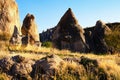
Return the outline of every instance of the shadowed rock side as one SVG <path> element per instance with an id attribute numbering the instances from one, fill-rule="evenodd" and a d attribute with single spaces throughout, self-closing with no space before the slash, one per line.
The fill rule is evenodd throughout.
<path id="1" fill-rule="evenodd" d="M 78 22 L 75 17 L 73 13 L 70 8 L 69 8 L 65 14 L 63 16 L 56 27 L 55 31 L 54 31 L 52 40 L 53 44 L 54 47 L 60 49 L 67 49 L 73 51 L 85 52 L 87 51 L 87 47 L 84 36 L 83 33 L 84 35 L 84 31 L 78 23 Z"/>
<path id="2" fill-rule="evenodd" d="M 46 57 L 40 60 L 36 61 L 35 67 L 33 68 L 35 68 L 34 72 L 35 70 L 34 74 L 36 74 L 32 77 L 36 80 L 40 79 L 45 80 L 53 80 L 52 76 L 56 75 L 58 70 L 60 70 L 60 68 L 63 64 L 64 62 L 65 64 L 64 60 L 63 60 L 58 56 L 53 54 L 51 55 Z"/>
<path id="3" fill-rule="evenodd" d="M 12 36 L 9 42 L 11 42 L 9 43 L 13 45 L 17 45 L 21 44 L 21 38 L 22 38 L 19 33 L 18 29 L 15 25 L 13 35 Z"/>
<path id="4" fill-rule="evenodd" d="M 17 27 L 19 32 L 20 32 L 20 23 L 19 16 L 18 7 L 15 1 L 16 0 L 1 0 L 0 3 L 0 35 L 9 39 L 10 39 L 12 35 L 14 30 L 14 26 L 16 26 Z"/>
<path id="5" fill-rule="evenodd" d="M 22 42 L 24 45 L 31 44 L 31 45 L 38 44 L 39 45 L 40 44 L 39 41 L 39 34 L 37 30 L 37 26 L 35 22 L 35 17 L 31 14 L 27 14 L 23 22 L 22 29 L 21 28 L 22 35 L 24 35 L 23 39 L 22 37 Z"/>
<path id="6" fill-rule="evenodd" d="M 64 60 L 62 60 L 59 56 L 55 55 L 51 55 L 46 57 L 43 59 L 36 61 L 36 62 L 32 60 L 26 58 L 19 55 L 15 55 L 17 56 L 10 57 L 6 57 L 2 59 L 0 59 L 0 69 L 10 77 L 9 80 L 40 80 L 38 79 L 42 80 L 40 79 L 45 80 L 53 80 L 52 76 L 54 76 L 56 71 L 59 70 L 60 67 L 63 62 L 64 64 Z"/>
<path id="7" fill-rule="evenodd" d="M 95 26 L 87 28 L 84 28 L 85 33 L 84 34 L 86 43 L 89 49 L 88 48 L 88 52 L 101 53 L 107 53 L 105 52 L 114 53 L 117 49 L 118 53 L 120 51 L 119 48 L 119 42 L 120 44 L 119 39 L 120 27 L 120 23 L 108 23 L 106 24 L 99 20 L 96 24 Z M 56 39 L 58 38 L 54 39 L 53 44 L 56 44 L 53 46 L 59 47 L 60 43 L 61 45 L 60 40 L 61 42 L 60 34 L 64 33 L 63 32 L 59 30 L 63 30 L 59 28 L 61 27 L 57 27 L 57 26 L 51 29 L 48 29 L 48 30 L 42 33 L 41 34 L 41 40 L 42 42 L 51 41 L 50 37 L 53 35 L 54 32 L 54 36 L 52 37 L 56 36 L 60 38 L 58 39 Z M 107 36 L 108 36 L 111 38 L 107 38 L 108 40 L 108 42 L 106 42 L 106 37 Z M 113 43 L 111 43 L 109 39 L 111 39 L 111 40 Z M 100 49 L 99 50 L 95 49 L 98 48 Z M 113 37 L 117 36 L 116 37 L 116 38 Z M 67 34 L 67 29 L 66 32 Z M 98 51 L 101 50 L 103 51 Z M 59 31 L 59 35 L 58 33 Z M 59 40 L 57 41 L 55 40 Z M 58 42 L 58 44 L 56 43 Z M 114 45 L 112 44 L 114 43 Z M 102 49 L 103 47 L 103 50 Z"/>
<path id="8" fill-rule="evenodd" d="M 47 29 L 47 31 L 43 31 L 43 32 L 39 34 L 40 38 L 40 41 L 43 42 L 52 41 L 52 35 L 55 29 L 55 27 L 53 28 Z"/>
<path id="9" fill-rule="evenodd" d="M 30 76 L 33 69 L 32 68 L 35 63 L 34 61 L 27 59 L 24 57 L 17 55 L 18 56 L 10 57 L 6 57 L 0 60 L 0 67 L 4 73 L 7 73 L 5 74 L 9 75 L 9 80 L 31 80 L 31 77 Z"/>
<path id="10" fill-rule="evenodd" d="M 111 32 L 110 28 L 104 23 L 103 22 L 99 20 L 98 22 L 97 20 L 95 27 L 91 30 L 86 30 L 86 34 L 85 32 L 87 44 L 89 45 L 90 50 L 94 52 L 95 53 L 107 53 L 108 51 L 108 47 L 106 43 L 104 38 L 106 34 L 107 35 L 111 33 Z"/>

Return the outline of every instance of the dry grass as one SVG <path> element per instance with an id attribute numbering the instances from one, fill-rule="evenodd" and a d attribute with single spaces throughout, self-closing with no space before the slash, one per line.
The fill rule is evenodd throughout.
<path id="1" fill-rule="evenodd" d="M 20 46 L 9 46 L 9 49 L 12 51 L 2 50 L 0 52 L 0 58 L 2 58 L 6 56 L 11 56 L 20 55 L 27 58 L 34 60 L 38 60 L 50 54 L 54 54 L 58 55 L 62 58 L 70 57 L 79 58 L 82 56 L 87 57 L 87 58 L 97 60 L 99 67 L 104 70 L 107 75 L 107 79 L 110 80 L 120 80 L 120 57 L 119 53 L 112 55 L 97 55 L 90 53 L 91 54 L 77 53 L 78 52 L 74 53 L 67 50 L 60 50 L 62 51 L 52 48 L 39 47 L 31 46 L 26 46 L 28 47 Z M 59 75 L 57 74 L 55 78 L 55 79 L 60 80 L 68 80 L 66 79 L 72 80 L 76 80 L 80 78 L 82 80 L 90 80 L 92 76 L 93 78 L 91 79 L 98 80 L 98 76 L 93 76 L 91 72 L 87 73 L 84 67 L 84 66 L 81 65 L 77 63 L 73 62 L 67 62 L 65 63 L 63 64 L 65 65 L 61 65 L 61 69 L 59 71 Z M 90 74 L 92 75 L 89 75 Z"/>

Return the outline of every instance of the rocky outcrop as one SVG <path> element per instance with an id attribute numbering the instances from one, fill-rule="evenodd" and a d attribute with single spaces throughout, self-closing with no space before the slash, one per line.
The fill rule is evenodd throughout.
<path id="1" fill-rule="evenodd" d="M 35 22 L 35 17 L 31 14 L 27 14 L 23 22 L 22 29 L 21 28 L 22 35 L 26 36 L 24 37 L 23 37 L 22 41 L 25 41 L 23 43 L 24 45 L 29 44 L 33 45 L 37 42 L 39 41 L 39 35 L 37 30 L 37 26 Z"/>
<path id="2" fill-rule="evenodd" d="M 40 41 L 43 42 L 48 42 L 52 41 L 52 35 L 56 27 L 52 28 L 46 30 L 48 31 L 43 31 L 43 32 L 39 34 L 40 38 Z"/>
<path id="3" fill-rule="evenodd" d="M 28 59 L 19 55 L 18 55 L 11 57 L 6 57 L 2 59 L 0 59 L 0 69 L 1 75 L 3 74 L 7 75 L 5 77 L 9 77 L 9 79 L 8 80 L 55 80 L 62 80 L 70 78 L 72 80 L 80 80 L 92 79 L 97 80 L 95 79 L 102 80 L 109 80 L 117 78 L 112 76 L 115 76 L 112 73 L 110 77 L 109 71 L 104 70 L 107 68 L 109 68 L 109 64 L 107 65 L 106 61 L 104 67 L 101 67 L 103 60 L 102 62 L 101 58 L 89 58 L 84 56 L 78 57 L 73 56 L 75 57 L 66 56 L 66 58 L 64 55 L 64 60 L 58 56 L 53 54 L 52 54 L 35 61 L 35 60 Z M 7 80 L 6 78 L 4 79 Z M 111 68 L 110 70 L 112 70 Z M 1 79 L 3 79 L 2 77 Z"/>
<path id="4" fill-rule="evenodd" d="M 20 45 L 21 43 L 21 38 L 22 38 L 19 33 L 18 29 L 15 25 L 13 34 L 10 40 L 10 44 L 15 45 Z"/>
<path id="5" fill-rule="evenodd" d="M 12 35 L 14 30 L 14 26 L 16 26 L 17 27 L 19 32 L 20 32 L 20 23 L 19 16 L 18 7 L 15 1 L 16 0 L 1 0 L 0 3 L 0 35 L 6 38 L 6 39 L 10 39 Z"/>
<path id="6" fill-rule="evenodd" d="M 8 57 L 6 57 L 1 60 L 0 61 L 0 67 L 2 68 L 2 72 L 3 71 L 6 73 L 10 73 L 10 68 L 11 70 L 13 63 L 14 65 L 14 60 L 13 62 L 12 58 Z"/>
<path id="7" fill-rule="evenodd" d="M 31 74 L 33 69 L 33 65 L 36 63 L 34 61 L 27 59 L 21 56 L 17 55 L 18 56 L 10 57 L 6 57 L 0 60 L 0 67 L 5 74 L 6 72 L 6 74 L 11 76 L 11 79 L 9 80 L 20 80 L 18 79 L 27 80 L 31 80 Z"/>
<path id="8" fill-rule="evenodd" d="M 63 16 L 57 25 L 55 30 L 53 34 L 52 40 L 53 44 L 54 47 L 60 49 L 67 49 L 73 51 L 85 52 L 87 51 L 87 47 L 84 36 L 83 33 L 84 35 L 84 31 L 78 23 L 78 22 L 75 17 L 71 9 L 69 8 L 65 14 Z"/>
<path id="9" fill-rule="evenodd" d="M 106 35 L 110 33 L 111 31 L 107 25 L 106 27 L 106 24 L 99 20 L 98 22 L 97 20 L 97 22 L 94 29 L 92 36 L 92 40 L 94 52 L 97 53 L 107 53 L 108 51 L 108 47 L 106 43 L 104 38 L 105 36 Z"/>
<path id="10" fill-rule="evenodd" d="M 39 77 L 44 80 L 46 80 L 51 79 L 49 80 L 53 79 L 52 76 L 54 76 L 60 68 L 60 67 L 64 62 L 59 56 L 55 55 L 51 55 L 49 56 L 48 56 L 36 62 L 35 67 L 35 73 L 34 78 L 35 76 L 34 80 L 36 78 L 40 78 Z M 42 72 L 39 72 L 40 71 Z M 36 80 L 37 80 L 38 79 L 36 79 Z"/>
<path id="11" fill-rule="evenodd" d="M 0 60 L 0 68 L 2 71 L 3 72 L 12 77 L 11 78 L 10 80 L 40 80 L 38 79 L 46 80 L 53 79 L 52 75 L 53 76 L 55 76 L 55 72 L 56 74 L 59 69 L 60 71 L 60 67 L 64 62 L 59 56 L 55 55 L 50 55 L 46 57 L 36 61 L 31 60 L 26 58 L 19 55 L 15 55 L 17 56 L 10 57 L 6 57 Z"/>
<path id="12" fill-rule="evenodd" d="M 27 59 L 24 57 L 18 55 L 13 57 L 13 61 L 15 62 L 12 67 L 11 70 L 13 72 L 11 72 L 14 77 L 14 79 L 24 79 L 31 80 L 31 76 L 33 68 L 33 65 L 36 63 L 34 61 Z"/>

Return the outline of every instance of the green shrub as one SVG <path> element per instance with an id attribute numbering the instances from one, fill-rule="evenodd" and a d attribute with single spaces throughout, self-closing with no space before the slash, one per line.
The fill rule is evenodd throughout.
<path id="1" fill-rule="evenodd" d="M 119 50 L 120 48 L 120 31 L 114 31 L 110 34 L 105 36 L 105 40 L 108 46 L 110 46 L 114 48 L 115 50 Z"/>
<path id="2" fill-rule="evenodd" d="M 47 47 L 48 48 L 52 47 L 52 42 L 43 42 L 42 45 L 43 47 Z"/>

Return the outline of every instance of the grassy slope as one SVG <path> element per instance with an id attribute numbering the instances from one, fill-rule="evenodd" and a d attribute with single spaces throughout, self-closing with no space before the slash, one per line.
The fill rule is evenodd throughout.
<path id="1" fill-rule="evenodd" d="M 120 23 L 109 23 L 107 24 L 112 31 L 111 34 L 105 36 L 105 40 L 108 46 L 113 47 L 115 50 L 120 51 Z"/>
<path id="2" fill-rule="evenodd" d="M 3 51 L 1 48 L 0 54 L 0 58 L 2 58 L 6 56 L 9 56 L 20 55 L 25 57 L 28 58 L 35 60 L 38 60 L 50 54 L 54 54 L 58 55 L 62 58 L 71 57 L 76 58 L 80 58 L 82 56 L 86 57 L 90 59 L 96 60 L 98 61 L 98 65 L 100 69 L 101 68 L 107 75 L 107 78 L 111 80 L 113 77 L 113 80 L 120 80 L 120 61 L 119 63 L 120 59 L 120 55 L 119 54 L 111 55 L 95 55 L 91 53 L 90 54 L 78 53 L 73 53 L 67 50 L 64 50 L 60 51 L 56 49 L 50 48 L 45 48 L 43 47 L 39 48 L 31 46 L 29 46 L 25 48 L 26 47 L 16 46 L 18 47 L 14 46 L 10 46 L 12 47 L 7 48 L 9 47 L 3 49 Z M 72 62 L 68 62 L 64 64 L 59 72 L 59 75 L 57 75 L 56 74 L 55 79 L 60 80 L 75 80 L 79 79 L 80 76 L 80 79 L 85 80 L 92 80 L 90 79 L 98 80 L 100 76 L 98 75 L 94 75 L 94 73 L 88 70 L 89 71 L 86 71 L 83 65 L 79 65 L 76 63 Z M 6 75 L 1 73 L 0 78 L 0 79 L 3 78 L 7 78 Z M 2 45 L 6 44 L 7 43 L 2 43 L 2 42 L 1 41 Z M 12 51 L 10 51 L 6 49 L 10 49 Z"/>

